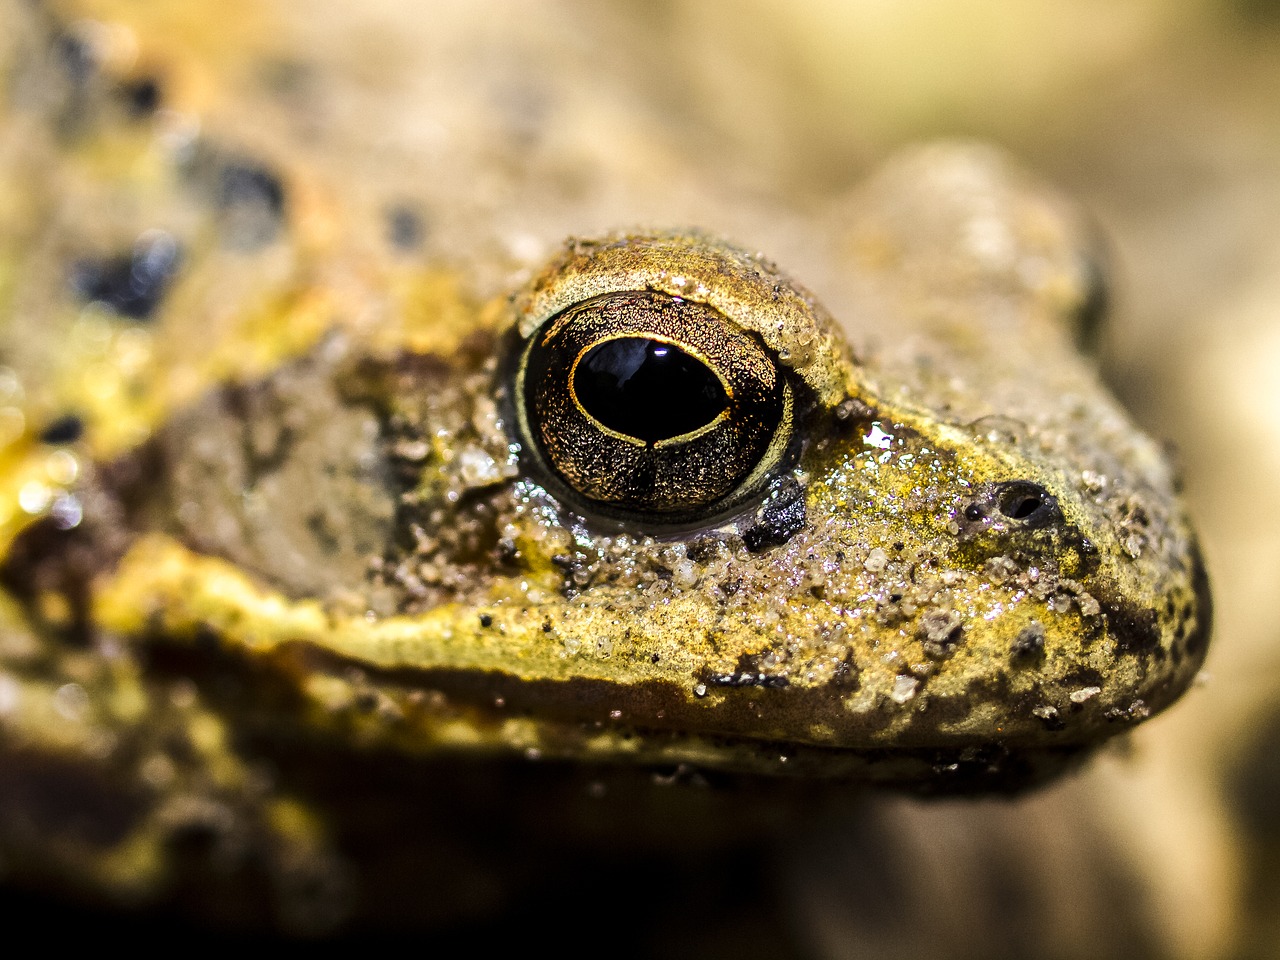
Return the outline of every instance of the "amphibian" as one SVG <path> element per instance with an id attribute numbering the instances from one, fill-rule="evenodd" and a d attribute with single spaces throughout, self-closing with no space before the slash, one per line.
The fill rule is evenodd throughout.
<path id="1" fill-rule="evenodd" d="M 679 194 L 640 203 L 669 157 L 644 166 L 613 144 L 573 153 L 579 127 L 548 105 L 519 111 L 489 87 L 460 94 L 465 123 L 449 112 L 453 91 L 395 100 L 354 66 L 296 54 L 301 29 L 282 14 L 246 8 L 240 35 L 196 41 L 142 4 L 5 10 L 18 24 L 6 68 L 0 336 L 5 635 L 0 647 L 0 849 L 19 875 L 116 897 L 164 900 L 200 871 L 179 841 L 194 830 L 253 850 L 278 892 L 293 861 L 330 880 L 370 803 L 395 822 L 429 801 L 388 787 L 346 807 L 338 791 L 347 770 L 452 770 L 462 762 L 728 773 L 912 785 L 930 791 L 1010 789 L 1053 775 L 1094 746 L 1171 703 L 1196 675 L 1209 628 L 1207 585 L 1172 470 L 1102 388 L 1072 342 L 1101 300 L 1090 231 L 1069 206 L 994 150 L 945 144 L 908 153 L 814 219 L 800 244 L 766 212 L 701 219 L 697 228 L 630 228 Z M 535 71 L 502 78 L 503 95 L 556 103 L 563 88 Z M 335 135 L 332 125 L 389 124 L 368 138 Z M 800 258 L 775 266 L 768 240 Z"/>

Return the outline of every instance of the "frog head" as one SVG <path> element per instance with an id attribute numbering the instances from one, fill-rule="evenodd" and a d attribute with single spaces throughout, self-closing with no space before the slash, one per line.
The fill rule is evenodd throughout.
<path id="1" fill-rule="evenodd" d="M 112 507 L 77 528 L 103 559 L 79 589 L 86 627 L 142 643 L 209 648 L 292 692 L 280 722 L 423 755 L 457 752 L 704 767 L 914 783 L 944 789 L 1017 785 L 1044 776 L 1173 701 L 1194 676 L 1206 648 L 1209 598 L 1198 553 L 1162 451 L 1131 425 L 1074 351 L 1064 319 L 1094 299 L 1077 221 L 989 152 L 952 148 L 908 156 L 851 201 L 858 213 L 832 231 L 842 278 L 834 313 L 762 255 L 695 231 L 646 231 L 571 240 L 521 289 L 470 313 L 465 335 L 398 343 L 335 332 L 269 376 L 215 388 L 84 482 Z M 38 570 L 68 553 L 57 538 L 9 566 Z"/>

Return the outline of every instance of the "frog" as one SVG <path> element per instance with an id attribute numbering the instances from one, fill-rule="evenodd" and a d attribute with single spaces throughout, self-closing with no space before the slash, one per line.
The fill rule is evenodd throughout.
<path id="1" fill-rule="evenodd" d="M 1173 703 L 1196 677 L 1207 650 L 1212 606 L 1204 567 L 1167 452 L 1133 425 L 1079 349 L 1105 306 L 1102 254 L 1087 218 L 994 147 L 953 141 L 909 150 L 803 223 L 768 202 L 759 214 L 711 212 L 696 226 L 627 226 L 626 213 L 686 206 L 659 147 L 637 165 L 630 138 L 599 112 L 574 120 L 546 105 L 574 96 L 535 69 L 474 93 L 389 94 L 377 70 L 295 56 L 312 28 L 269 5 L 238 5 L 223 28 L 182 30 L 182 15 L 107 0 L 5 9 L 13 24 L 4 112 L 0 452 L 0 856 L 19 883 L 125 909 L 156 906 L 314 935 L 350 922 L 431 921 L 484 906 L 474 850 L 456 839 L 520 797 L 507 837 L 563 808 L 553 833 L 640 848 L 673 831 L 685 842 L 770 829 L 781 811 L 878 786 L 942 794 L 1023 790 L 1075 768 L 1101 744 Z M 318 127 L 318 117 L 445 117 L 467 113 L 445 150 L 408 120 L 367 142 Z M 669 790 L 671 782 L 743 784 L 777 804 L 727 813 L 713 791 Z M 581 807 L 604 792 L 618 798 L 609 824 Z M 604 124 L 606 136 L 582 146 L 580 123 Z M 423 52 L 399 79 L 433 68 Z M 473 62 L 438 56 L 465 78 Z"/>

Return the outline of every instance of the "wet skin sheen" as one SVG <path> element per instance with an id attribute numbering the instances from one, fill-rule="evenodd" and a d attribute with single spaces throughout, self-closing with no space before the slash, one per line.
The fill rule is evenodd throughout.
<path id="1" fill-rule="evenodd" d="M 315 852 L 344 824 L 308 777 L 367 759 L 412 770 L 476 758 L 775 775 L 915 785 L 929 791 L 1007 789 L 1040 780 L 1171 703 L 1193 679 L 1206 650 L 1209 616 L 1205 577 L 1169 463 L 1101 388 L 1073 342 L 1099 300 L 1097 261 L 1074 211 L 981 146 L 925 147 L 892 162 L 811 229 L 812 263 L 773 264 L 765 253 L 699 231 L 622 230 L 566 239 L 531 270 L 430 253 L 414 210 L 367 202 L 390 226 L 365 238 L 328 171 L 239 146 L 236 127 L 158 47 L 122 68 L 90 37 L 24 12 L 5 117 L 6 217 L 0 228 L 0 291 L 4 304 L 0 474 L 4 632 L 0 642 L 0 850 L 26 874 L 145 900 L 177 873 L 173 839 L 208 814 L 249 845 Z M 178 102 L 150 110 L 142 68 L 156 63 Z M 797 277 L 830 291 L 830 313 Z M 262 786 L 262 757 L 274 757 L 278 778 Z"/>

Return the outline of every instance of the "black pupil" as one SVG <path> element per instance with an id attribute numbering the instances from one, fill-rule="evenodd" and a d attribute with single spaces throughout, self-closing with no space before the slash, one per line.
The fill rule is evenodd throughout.
<path id="1" fill-rule="evenodd" d="M 577 365 L 573 385 L 578 401 L 589 415 L 607 428 L 650 444 L 697 430 L 716 419 L 730 402 L 722 384 L 705 363 L 671 343 L 640 337 L 610 339 L 591 348 Z"/>

